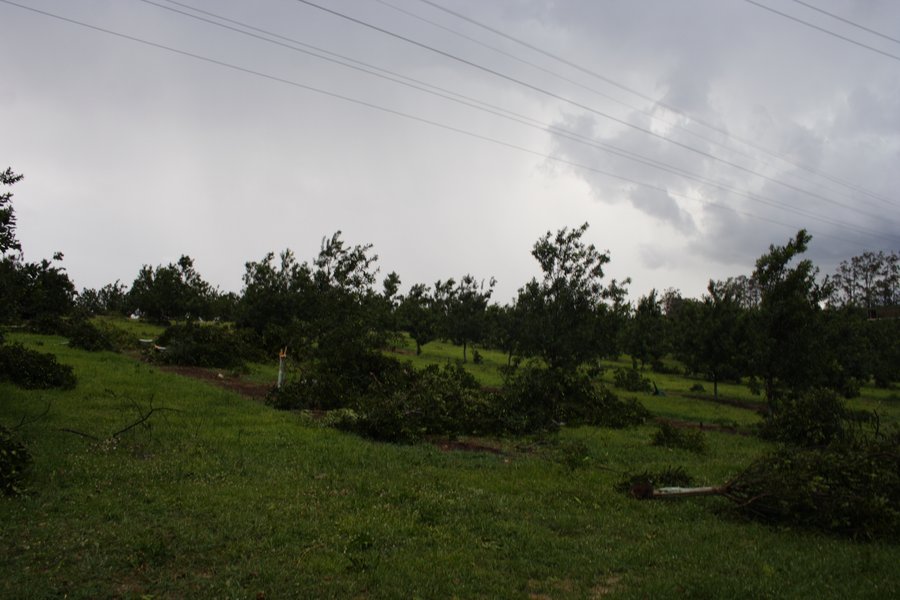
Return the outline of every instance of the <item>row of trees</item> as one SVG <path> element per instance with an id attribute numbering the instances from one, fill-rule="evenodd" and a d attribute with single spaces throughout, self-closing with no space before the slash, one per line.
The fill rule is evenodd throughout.
<path id="1" fill-rule="evenodd" d="M 625 300 L 629 281 L 604 281 L 604 268 L 611 257 L 584 240 L 589 225 L 544 234 L 531 249 L 543 275 L 524 284 L 512 304 L 491 304 L 494 283 L 468 274 L 460 278 L 412 285 L 406 294 L 400 294 L 401 280 L 395 272 L 387 275 L 377 290 L 377 258 L 370 245 L 348 246 L 339 232 L 323 240 L 320 253 L 311 263 L 299 262 L 290 250 L 246 264 L 242 294 L 221 293 L 202 278 L 188 255 L 167 266 L 142 266 L 130 287 L 118 282 L 79 294 L 58 261 L 24 262 L 14 235 L 15 218 L 7 192 L 0 196 L 0 240 L 4 243 L 0 277 L 0 319 L 7 322 L 51 315 L 139 312 L 147 320 L 222 319 L 247 332 L 253 344 L 269 353 L 288 345 L 298 354 L 314 351 L 342 369 L 387 346 L 399 330 L 409 332 L 420 353 L 422 345 L 443 338 L 462 346 L 465 362 L 473 345 L 503 349 L 511 359 L 537 358 L 551 370 L 571 371 L 626 351 L 637 364 L 660 367 L 664 356 L 675 356 L 690 372 L 711 378 L 717 394 L 718 381 L 749 378 L 772 399 L 790 390 L 826 385 L 849 394 L 870 378 L 883 385 L 897 380 L 900 361 L 898 320 L 867 320 L 869 308 L 898 303 L 898 254 L 868 252 L 843 262 L 833 276 L 821 278 L 814 264 L 803 256 L 811 237 L 802 230 L 784 246 L 770 246 L 751 275 L 710 282 L 703 298 L 683 298 L 677 290 L 652 291 L 632 305 Z M 1 174 L 6 187 L 21 179 L 9 170 Z"/>

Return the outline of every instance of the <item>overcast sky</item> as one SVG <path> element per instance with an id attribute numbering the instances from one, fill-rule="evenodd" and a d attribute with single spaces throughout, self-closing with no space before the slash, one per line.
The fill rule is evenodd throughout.
<path id="1" fill-rule="evenodd" d="M 130 285 L 142 264 L 167 264 L 188 253 L 203 277 L 225 290 L 240 291 L 244 263 L 290 247 L 302 261 L 314 258 L 322 237 L 340 229 L 349 243 L 374 243 L 382 275 L 397 270 L 405 285 L 470 274 L 498 278 L 496 300 L 506 303 L 537 270 L 530 248 L 544 232 L 589 221 L 588 240 L 611 254 L 608 278 L 632 277 L 631 300 L 656 287 L 699 297 L 709 279 L 748 273 L 769 244 L 783 244 L 801 227 L 814 234 L 810 255 L 826 274 L 841 260 L 869 250 L 900 251 L 900 1 L 881 0 L 758 0 L 762 4 L 851 40 L 842 39 L 741 0 L 314 0 L 345 18 L 295 0 L 153 0 L 15 0 L 22 5 L 164 47 L 152 46 L 10 5 L 0 2 L 0 164 L 26 176 L 12 191 L 26 260 L 39 260 L 59 250 L 77 287 L 98 287 L 118 279 Z M 308 52 L 332 58 L 382 76 L 328 62 Z M 226 24 L 224 28 L 159 6 Z M 232 20 L 197 13 L 186 5 Z"/>

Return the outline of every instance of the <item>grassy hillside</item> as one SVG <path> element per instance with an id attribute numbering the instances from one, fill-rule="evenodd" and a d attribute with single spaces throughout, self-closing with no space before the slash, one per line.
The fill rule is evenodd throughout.
<path id="1" fill-rule="evenodd" d="M 421 598 L 870 597 L 893 597 L 900 594 L 900 546 L 883 543 L 856 543 L 815 533 L 767 527 L 732 517 L 724 500 L 713 498 L 674 502 L 637 502 L 612 491 L 622 473 L 680 464 L 702 484 L 723 482 L 769 447 L 754 437 L 708 432 L 709 453 L 702 455 L 650 446 L 653 425 L 622 431 L 588 428 L 568 429 L 552 439 L 471 440 L 494 451 L 445 451 L 440 443 L 402 446 L 374 443 L 326 428 L 305 415 L 277 411 L 206 383 L 171 374 L 121 355 L 73 350 L 57 337 L 17 334 L 8 337 L 53 354 L 74 367 L 80 383 L 72 392 L 23 391 L 0 383 L 0 424 L 19 427 L 35 458 L 26 497 L 0 500 L 0 596 L 10 598 L 64 596 L 72 598 L 347 598 Z M 748 425 L 757 419 L 751 410 L 680 396 L 694 383 L 680 377 L 651 375 L 668 396 L 637 395 L 655 414 L 687 420 Z M 868 389 L 857 405 L 879 406 L 887 419 L 897 421 L 898 400 Z M 429 344 L 419 362 L 444 361 L 459 349 Z M 491 385 L 502 356 L 486 352 L 482 382 Z M 754 400 L 742 388 L 722 386 L 726 396 Z M 153 409 L 146 423 L 109 438 Z M 253 377 L 270 376 L 274 366 L 255 367 Z"/>

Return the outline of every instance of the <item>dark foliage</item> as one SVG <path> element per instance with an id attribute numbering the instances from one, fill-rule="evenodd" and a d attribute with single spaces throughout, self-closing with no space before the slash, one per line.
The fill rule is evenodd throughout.
<path id="1" fill-rule="evenodd" d="M 786 448 L 760 458 L 728 485 L 728 497 L 737 502 L 740 512 L 752 518 L 768 522 L 812 528 L 860 539 L 900 539 L 900 431 L 890 436 L 853 444 L 838 444 L 825 448 L 804 449 Z"/>
<path id="2" fill-rule="evenodd" d="M 89 351 L 111 351 L 116 349 L 114 342 L 104 329 L 102 330 L 87 320 L 79 320 L 69 323 L 65 334 L 69 339 L 70 346 Z"/>
<path id="3" fill-rule="evenodd" d="M 463 433 L 479 435 L 501 433 L 502 428 L 497 414 L 496 405 L 488 394 L 484 393 L 470 374 L 457 365 L 446 365 L 442 367 L 432 366 L 418 373 L 410 367 L 404 370 L 399 381 L 380 383 L 358 401 L 355 408 L 358 418 L 352 427 L 355 432 L 374 439 L 397 442 L 412 442 L 431 435 L 445 435 L 452 438 Z"/>
<path id="4" fill-rule="evenodd" d="M 58 362 L 55 356 L 30 350 L 19 344 L 7 344 L 0 347 L 0 381 L 8 381 L 23 388 L 32 389 L 47 389 L 51 388 L 70 389 L 75 388 L 76 380 L 72 367 Z"/>
<path id="5" fill-rule="evenodd" d="M 661 422 L 658 429 L 654 434 L 652 440 L 652 445 L 668 448 L 678 448 L 702 454 L 708 451 L 708 445 L 704 433 L 698 430 L 677 428 L 667 422 Z"/>
<path id="6" fill-rule="evenodd" d="M 22 493 L 21 483 L 23 478 L 32 462 L 32 458 L 28 448 L 8 429 L 0 424 L 0 494 L 7 496 L 14 496 Z"/>
<path id="7" fill-rule="evenodd" d="M 791 393 L 770 404 L 770 410 L 761 427 L 760 433 L 762 437 L 789 444 L 807 447 L 820 447 L 835 443 L 853 441 L 866 425 L 877 425 L 874 414 L 861 411 L 850 411 L 834 391 L 822 388 L 817 388 L 809 391 Z"/>
<path id="8" fill-rule="evenodd" d="M 242 336 L 223 326 L 188 323 L 174 325 L 167 328 L 159 338 L 157 343 L 166 349 L 155 355 L 155 359 L 164 364 L 230 369 L 242 367 L 245 360 L 253 355 Z"/>
<path id="9" fill-rule="evenodd" d="M 629 369 L 617 368 L 614 373 L 615 387 L 633 392 L 644 392 L 649 393 L 653 391 L 653 386 L 650 380 L 643 377 L 637 369 Z"/>
<path id="10" fill-rule="evenodd" d="M 687 473 L 682 467 L 667 467 L 659 471 L 654 472 L 648 471 L 628 476 L 618 482 L 615 486 L 616 491 L 640 498 L 649 497 L 655 488 L 671 486 L 676 487 L 685 487 L 694 485 L 694 478 Z"/>
<path id="11" fill-rule="evenodd" d="M 595 383 L 587 372 L 555 369 L 546 369 L 530 365 L 513 370 L 507 375 L 502 395 L 503 409 L 502 416 L 509 432 L 527 433 L 558 428 L 560 424 L 586 424 L 610 427 L 625 427 L 643 423 L 649 415 L 648 411 L 635 400 L 621 401 L 608 389 Z"/>

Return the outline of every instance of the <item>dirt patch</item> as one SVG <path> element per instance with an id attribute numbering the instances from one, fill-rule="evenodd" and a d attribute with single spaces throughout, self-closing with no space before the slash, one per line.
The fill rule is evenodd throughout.
<path id="1" fill-rule="evenodd" d="M 427 440 L 443 451 L 448 452 L 458 451 L 469 452 L 485 452 L 498 455 L 502 455 L 507 454 L 501 449 L 481 442 L 470 440 L 450 440 L 438 438 Z"/>
<path id="2" fill-rule="evenodd" d="M 255 382 L 249 382 L 225 373 L 198 367 L 174 366 L 159 366 L 158 368 L 163 371 L 209 382 L 249 398 L 259 401 L 263 401 L 272 386 Z"/>
<path id="3" fill-rule="evenodd" d="M 685 429 L 696 429 L 704 431 L 714 431 L 732 434 L 734 435 L 751 436 L 752 433 L 744 429 L 740 429 L 734 426 L 700 422 L 689 421 L 660 417 L 653 419 L 658 423 L 666 423 L 676 428 Z"/>
<path id="4" fill-rule="evenodd" d="M 766 407 L 764 403 L 750 401 L 724 397 L 720 396 L 717 400 L 713 397 L 699 394 L 670 394 L 673 396 L 688 399 L 693 399 L 730 406 L 744 409 L 763 414 L 765 413 Z"/>

